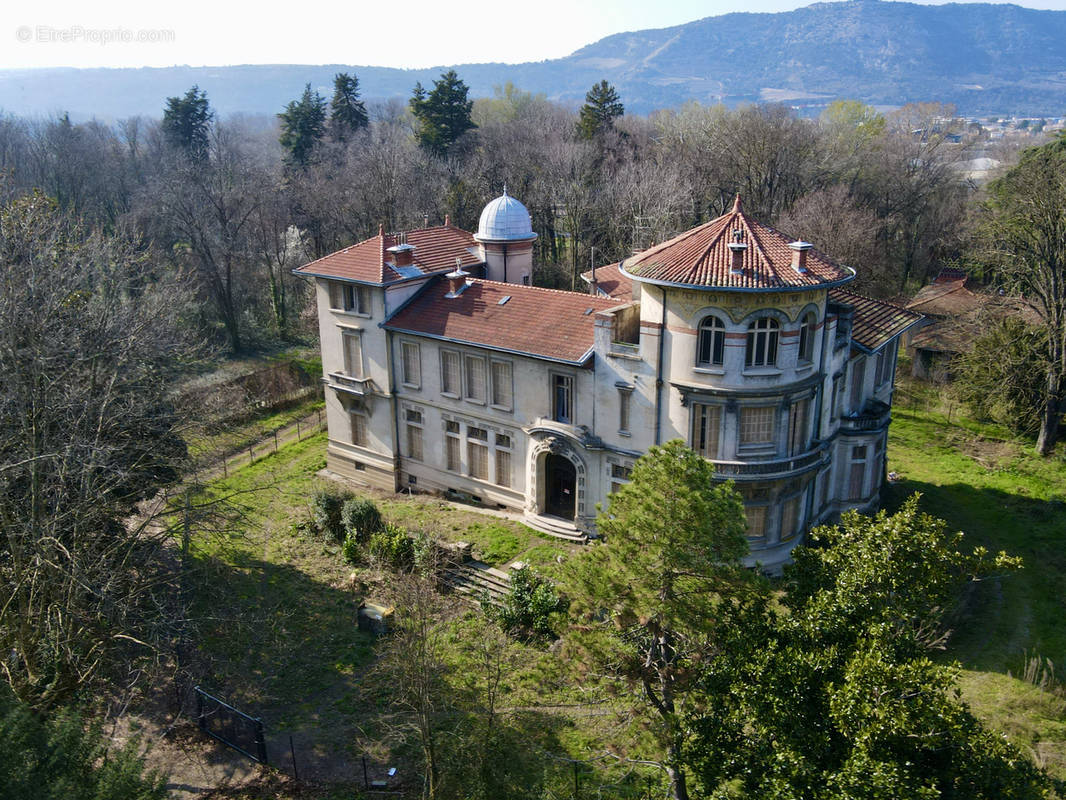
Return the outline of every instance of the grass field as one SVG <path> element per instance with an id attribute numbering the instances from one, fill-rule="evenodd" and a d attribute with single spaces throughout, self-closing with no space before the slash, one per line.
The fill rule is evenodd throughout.
<path id="1" fill-rule="evenodd" d="M 290 445 L 213 485 L 214 494 L 233 494 L 245 514 L 228 534 L 202 537 L 196 542 L 198 616 L 206 620 L 201 631 L 206 684 L 262 715 L 275 739 L 286 743 L 290 733 L 314 766 L 331 779 L 352 779 L 343 770 L 356 762 L 369 720 L 359 691 L 363 673 L 376 658 L 374 641 L 356 629 L 356 608 L 362 597 L 387 591 L 387 578 L 344 566 L 337 547 L 293 528 L 309 516 L 309 497 L 324 482 L 314 474 L 324 466 L 325 436 L 321 434 Z M 922 508 L 966 533 L 966 542 L 1022 556 L 1023 570 L 975 586 L 942 659 L 960 662 L 963 694 L 979 716 L 1006 734 L 1058 777 L 1066 777 L 1066 701 L 1051 673 L 1066 660 L 1066 464 L 1061 455 L 1044 461 L 1004 432 L 961 416 L 957 408 L 942 408 L 932 392 L 904 394 L 893 413 L 887 467 L 903 477 L 885 490 L 885 504 L 890 510 L 915 491 L 923 493 Z M 372 494 L 386 518 L 411 530 L 423 530 L 445 540 L 471 541 L 477 556 L 498 566 L 519 558 L 550 574 L 575 554 L 574 546 L 544 537 L 514 521 L 458 509 L 429 497 Z M 516 645 L 516 666 L 505 688 L 504 703 L 518 706 L 568 705 L 582 700 L 555 653 Z M 574 754 L 590 751 L 620 734 L 603 729 L 605 719 L 553 712 L 538 716 L 535 724 L 556 747 Z M 475 624 L 476 609 L 458 617 L 458 626 Z M 1043 668 L 1027 675 L 1027 662 L 1038 657 Z"/>
<path id="2" fill-rule="evenodd" d="M 1032 752 L 1034 759 L 1060 777 L 1066 777 L 1066 702 L 1050 672 L 1066 665 L 1066 470 L 1062 448 L 1049 460 L 1037 457 L 1028 443 L 1019 442 L 993 426 L 979 424 L 952 409 L 940 408 L 931 392 L 924 392 L 915 403 L 896 403 L 889 440 L 888 468 L 904 477 L 886 490 L 885 505 L 890 509 L 915 491 L 923 493 L 922 508 L 966 534 L 965 542 L 1023 557 L 1022 571 L 976 585 L 943 655 L 962 664 L 961 682 L 965 697 L 979 716 Z M 1044 668 L 1024 680 L 1028 659 L 1040 658 Z"/>
<path id="3" fill-rule="evenodd" d="M 201 620 L 198 636 L 203 685 L 264 720 L 268 733 L 268 748 L 286 750 L 291 734 L 305 769 L 319 780 L 361 782 L 359 755 L 373 750 L 374 708 L 363 687 L 366 669 L 377 660 L 377 640 L 357 629 L 356 613 L 360 600 L 389 600 L 389 575 L 345 565 L 337 546 L 298 528 L 309 516 L 309 501 L 316 488 L 336 485 L 315 475 L 324 465 L 325 433 L 287 446 L 211 485 L 213 497 L 229 497 L 241 512 L 236 523 L 225 533 L 199 535 L 194 544 L 194 618 Z M 424 530 L 443 540 L 472 542 L 475 555 L 500 566 L 518 557 L 550 571 L 571 556 L 575 545 L 546 538 L 516 522 L 456 508 L 433 497 L 403 497 L 368 492 L 388 520 L 412 530 Z M 513 665 L 501 690 L 501 705 L 522 708 L 533 741 L 561 752 L 578 751 L 602 734 L 594 719 L 575 719 L 534 708 L 543 705 L 573 706 L 583 699 L 556 655 L 543 648 L 511 643 Z M 454 641 L 469 641 L 481 618 L 480 609 L 456 599 L 461 608 L 454 621 Z M 456 674 L 466 681 L 472 669 L 459 645 L 452 654 Z"/>

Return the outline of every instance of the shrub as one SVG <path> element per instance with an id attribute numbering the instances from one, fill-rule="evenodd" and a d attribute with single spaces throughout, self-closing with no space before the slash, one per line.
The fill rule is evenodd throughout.
<path id="1" fill-rule="evenodd" d="M 350 497 L 350 493 L 334 490 L 319 490 L 314 493 L 312 500 L 312 516 L 315 528 L 319 534 L 333 539 L 338 542 L 342 542 L 344 538 L 344 533 L 341 523 L 341 512 L 346 500 Z"/>
<path id="2" fill-rule="evenodd" d="M 498 609 L 484 603 L 485 612 L 510 634 L 524 638 L 552 637 L 552 615 L 566 613 L 570 602 L 557 592 L 553 583 L 528 567 L 523 567 L 511 572 L 511 588 Z"/>
<path id="3" fill-rule="evenodd" d="M 361 564 L 363 561 L 363 543 L 355 536 L 349 533 L 342 544 L 341 551 L 343 560 L 348 564 L 354 566 Z"/>
<path id="4" fill-rule="evenodd" d="M 380 512 L 375 504 L 371 500 L 364 498 L 353 498 L 346 501 L 343 505 L 340 517 L 346 544 L 349 539 L 354 538 L 358 544 L 366 543 L 373 533 L 382 529 L 384 523 Z"/>
<path id="5" fill-rule="evenodd" d="M 413 560 L 414 546 L 406 530 L 399 526 L 390 523 L 386 523 L 381 529 L 372 533 L 369 540 L 368 549 L 372 558 L 391 569 L 400 569 L 410 566 Z"/>

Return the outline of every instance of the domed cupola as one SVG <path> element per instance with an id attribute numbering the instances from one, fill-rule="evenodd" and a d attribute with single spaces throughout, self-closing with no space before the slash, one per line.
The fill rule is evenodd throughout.
<path id="1" fill-rule="evenodd" d="M 532 230 L 530 216 L 526 207 L 519 201 L 508 194 L 505 187 L 503 194 L 486 205 L 481 214 L 477 233 L 474 238 L 480 242 L 503 242 L 530 241 L 538 237 Z"/>
<path id="2" fill-rule="evenodd" d="M 522 203 L 508 194 L 505 187 L 502 195 L 488 203 L 482 211 L 477 232 L 474 237 L 480 244 L 481 256 L 486 265 L 486 279 L 504 282 L 529 284 L 532 273 L 532 243 L 538 236 L 532 229 L 531 220 L 528 210 Z"/>

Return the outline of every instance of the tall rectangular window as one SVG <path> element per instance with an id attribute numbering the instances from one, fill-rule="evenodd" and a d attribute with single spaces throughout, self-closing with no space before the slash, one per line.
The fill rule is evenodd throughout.
<path id="1" fill-rule="evenodd" d="M 552 378 L 552 419 L 559 422 L 568 423 L 573 423 L 573 377 L 553 373 Z"/>
<path id="2" fill-rule="evenodd" d="M 865 379 L 865 366 L 866 358 L 861 355 L 852 365 L 850 396 L 850 409 L 853 414 L 861 411 L 863 398 L 863 387 Z"/>
<path id="3" fill-rule="evenodd" d="M 364 447 L 368 445 L 367 418 L 364 414 L 354 412 L 349 415 L 350 423 L 350 433 L 351 443 L 355 445 Z"/>
<path id="4" fill-rule="evenodd" d="M 421 381 L 420 349 L 418 343 L 408 342 L 401 343 L 402 361 L 402 370 L 403 374 L 402 378 L 404 385 L 419 388 Z"/>
<path id="5" fill-rule="evenodd" d="M 720 366 L 724 364 L 725 326 L 721 320 L 714 316 L 710 316 L 702 320 L 698 330 L 697 353 L 697 366 Z"/>
<path id="6" fill-rule="evenodd" d="M 445 437 L 445 452 L 446 470 L 457 473 L 461 471 L 459 428 L 459 423 L 451 421 L 446 422 Z"/>
<path id="7" fill-rule="evenodd" d="M 630 481 L 632 472 L 632 467 L 621 464 L 611 464 L 611 493 L 618 491 L 624 485 Z"/>
<path id="8" fill-rule="evenodd" d="M 747 536 L 751 538 L 760 538 L 766 535 L 767 506 L 745 506 L 744 510 L 747 524 Z"/>
<path id="9" fill-rule="evenodd" d="M 492 360 L 491 365 L 491 381 L 492 405 L 501 408 L 511 410 L 513 401 L 512 366 L 510 362 Z"/>
<path id="10" fill-rule="evenodd" d="M 807 444 L 807 428 L 809 399 L 802 399 L 791 404 L 789 412 L 789 428 L 788 437 L 789 455 L 796 455 L 805 451 Z"/>
<path id="11" fill-rule="evenodd" d="M 357 378 L 364 377 L 361 343 L 361 337 L 359 333 L 353 332 L 345 332 L 342 336 L 343 340 L 344 362 L 344 372 L 349 376 Z"/>
<path id="12" fill-rule="evenodd" d="M 849 477 L 849 487 L 848 489 L 849 499 L 854 501 L 863 499 L 866 467 L 866 446 L 853 446 L 851 449 L 851 459 Z"/>
<path id="13" fill-rule="evenodd" d="M 465 359 L 466 369 L 465 399 L 484 404 L 486 396 L 486 367 L 484 357 L 467 355 Z"/>
<path id="14" fill-rule="evenodd" d="M 407 409 L 405 413 L 407 445 L 407 453 L 408 457 L 419 461 L 423 460 L 423 436 L 422 432 L 423 416 L 421 411 L 411 409 Z"/>
<path id="15" fill-rule="evenodd" d="M 495 484 L 505 487 L 511 487 L 511 450 L 512 444 L 511 437 L 503 434 L 496 434 L 495 439 Z"/>
<path id="16" fill-rule="evenodd" d="M 774 420 L 777 408 L 769 405 L 760 407 L 742 407 L 740 415 L 740 433 L 739 440 L 741 445 L 748 445 L 771 444 L 774 439 Z"/>
<path id="17" fill-rule="evenodd" d="M 883 384 L 885 377 L 885 365 L 886 361 L 884 348 L 877 353 L 875 362 L 874 381 L 875 387 L 879 387 Z"/>
<path id="18" fill-rule="evenodd" d="M 482 480 L 488 480 L 488 455 L 487 432 L 484 428 L 468 427 L 467 432 L 468 454 L 468 473 L 470 477 Z"/>
<path id="19" fill-rule="evenodd" d="M 721 406 L 700 404 L 693 404 L 692 448 L 705 458 L 718 459 L 719 437 L 721 418 Z"/>
<path id="20" fill-rule="evenodd" d="M 458 352 L 450 350 L 440 350 L 441 364 L 441 392 L 446 395 L 459 396 L 461 380 L 460 357 Z"/>
<path id="21" fill-rule="evenodd" d="M 632 389 L 622 387 L 618 389 L 619 395 L 619 432 L 626 433 L 630 433 L 630 421 L 631 409 Z"/>
<path id="22" fill-rule="evenodd" d="M 782 507 L 780 537 L 782 541 L 790 539 L 798 532 L 799 511 L 801 495 L 798 495 L 785 501 Z"/>

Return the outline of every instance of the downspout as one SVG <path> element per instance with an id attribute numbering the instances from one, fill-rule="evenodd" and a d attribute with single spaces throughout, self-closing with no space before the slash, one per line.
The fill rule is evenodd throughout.
<path id="1" fill-rule="evenodd" d="M 502 244 L 503 258 L 503 282 L 508 284 L 507 263 L 507 243 Z"/>
<path id="2" fill-rule="evenodd" d="M 394 358 L 394 344 L 392 331 L 385 329 L 386 339 L 390 405 L 393 422 L 394 448 L 394 478 L 395 491 L 400 492 L 404 488 L 398 484 L 400 472 L 399 468 L 401 464 L 400 431 L 395 375 Z"/>
<path id="3" fill-rule="evenodd" d="M 667 316 L 665 287 L 660 287 L 662 295 L 662 306 L 661 323 L 658 350 L 656 382 L 655 421 L 655 435 L 654 444 L 659 446 L 661 438 L 661 417 L 663 374 L 663 361 Z"/>

